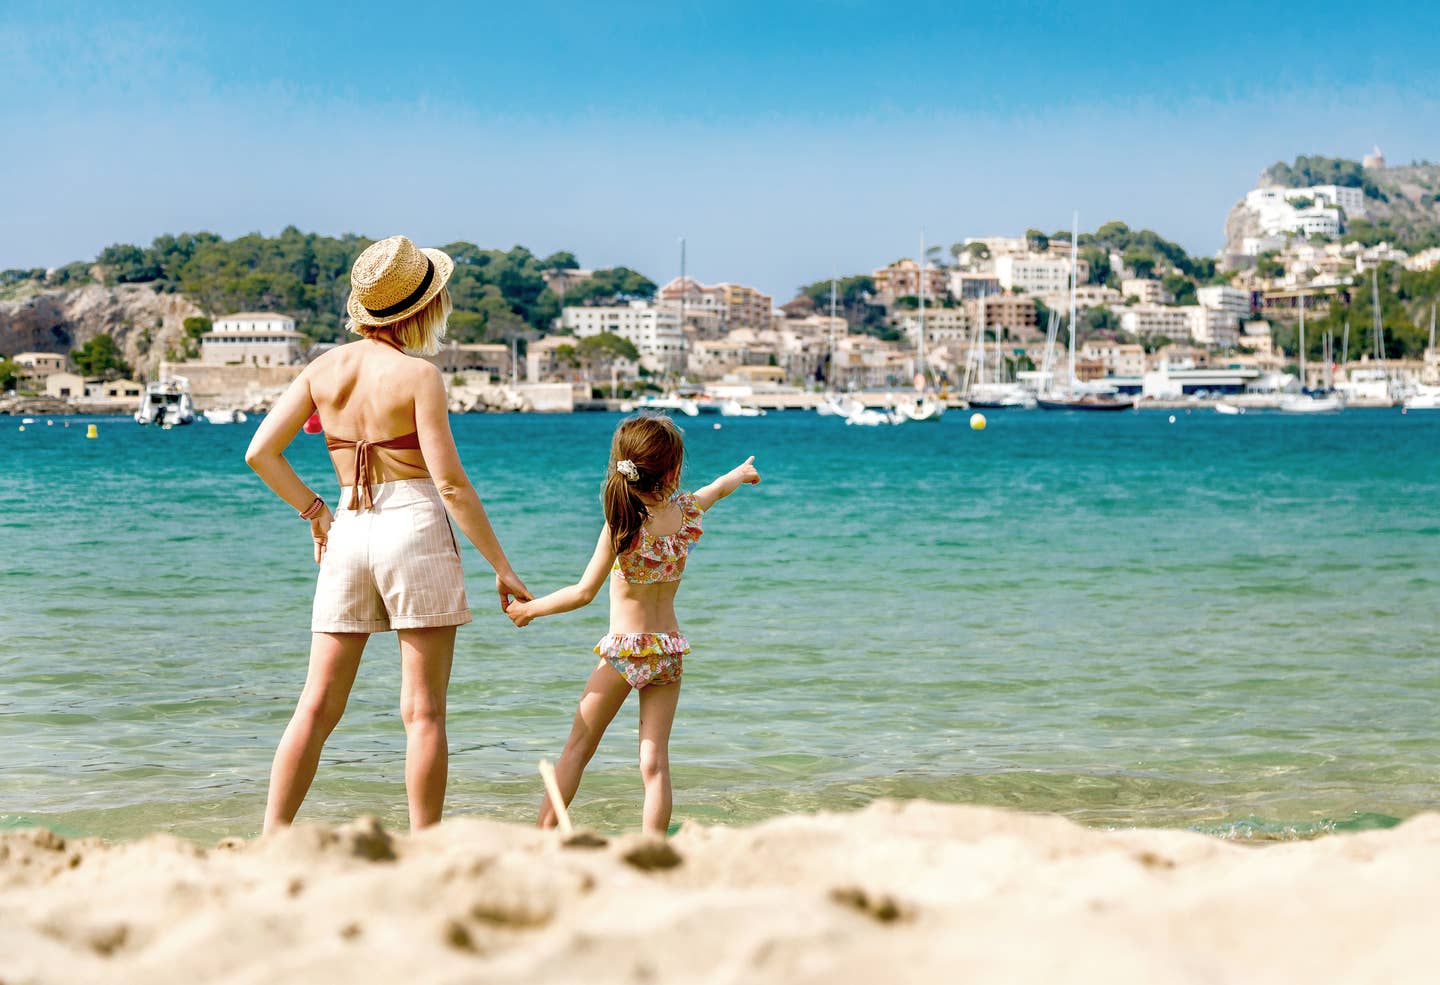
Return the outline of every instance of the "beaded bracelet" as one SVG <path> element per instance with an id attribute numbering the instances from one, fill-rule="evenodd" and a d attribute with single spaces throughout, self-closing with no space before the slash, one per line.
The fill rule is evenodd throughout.
<path id="1" fill-rule="evenodd" d="M 312 503 L 303 511 L 299 513 L 300 518 L 308 520 L 312 520 L 320 515 L 326 505 L 322 497 L 316 496 Z"/>

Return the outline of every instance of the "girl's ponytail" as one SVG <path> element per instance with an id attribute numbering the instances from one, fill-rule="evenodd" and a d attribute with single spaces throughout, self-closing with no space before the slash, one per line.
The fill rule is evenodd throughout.
<path id="1" fill-rule="evenodd" d="M 611 533 L 611 544 L 617 555 L 625 551 L 639 533 L 648 512 L 630 480 L 616 470 L 612 464 L 602 491 L 603 511 Z"/>
<path id="2" fill-rule="evenodd" d="M 603 510 L 611 532 L 611 543 L 617 555 L 630 549 L 649 513 L 642 496 L 657 498 L 670 495 L 679 477 L 684 457 L 683 437 L 679 429 L 669 418 L 644 414 L 622 421 L 613 438 L 608 472 L 602 490 Z"/>

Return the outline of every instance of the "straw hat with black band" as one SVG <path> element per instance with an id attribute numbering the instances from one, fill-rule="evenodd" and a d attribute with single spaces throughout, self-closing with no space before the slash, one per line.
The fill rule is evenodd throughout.
<path id="1" fill-rule="evenodd" d="M 419 248 L 406 236 L 394 236 L 374 243 L 361 253 L 352 267 L 351 279 L 352 289 L 347 305 L 349 315 L 357 326 L 383 327 L 399 322 L 423 309 L 444 289 L 454 269 L 453 259 L 439 249 Z"/>

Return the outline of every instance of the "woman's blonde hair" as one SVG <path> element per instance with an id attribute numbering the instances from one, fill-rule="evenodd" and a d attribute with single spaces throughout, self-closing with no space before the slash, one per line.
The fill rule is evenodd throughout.
<path id="1" fill-rule="evenodd" d="M 387 334 L 408 352 L 424 356 L 437 354 L 446 336 L 449 317 L 453 310 L 452 300 L 447 288 L 442 290 L 425 307 L 401 320 L 385 326 L 358 324 L 351 318 L 346 329 L 367 339 Z"/>

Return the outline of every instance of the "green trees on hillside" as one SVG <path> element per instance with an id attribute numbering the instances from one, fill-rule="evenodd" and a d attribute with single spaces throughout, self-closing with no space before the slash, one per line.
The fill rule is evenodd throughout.
<path id="1" fill-rule="evenodd" d="M 121 243 L 106 247 L 97 260 L 108 283 L 148 283 L 163 291 L 183 291 L 212 316 L 243 310 L 277 310 L 295 316 L 301 329 L 320 341 L 342 338 L 350 269 L 356 256 L 373 241 L 356 235 L 331 237 L 302 232 L 292 225 L 273 238 L 253 234 L 228 240 L 207 232 L 159 236 L 147 247 Z M 547 331 L 560 309 L 561 299 L 545 285 L 545 271 L 580 267 L 575 254 L 563 250 L 540 259 L 520 245 L 508 250 L 485 249 L 463 240 L 442 247 L 457 263 L 449 287 L 455 309 L 450 336 L 462 342 L 495 341 Z M 653 297 L 657 286 L 647 278 L 627 267 L 600 270 L 565 296 L 564 304 L 603 303 L 621 299 Z M 88 277 L 88 264 L 73 264 L 58 271 L 70 278 Z M 38 270 L 0 274 L 0 282 L 18 281 Z"/>
<path id="2" fill-rule="evenodd" d="M 885 322 L 885 308 L 870 303 L 875 287 L 873 277 L 868 275 L 853 275 L 835 279 L 837 314 L 845 319 L 852 330 L 884 339 L 897 339 L 901 334 Z M 829 315 L 831 280 L 827 279 L 800 286 L 798 294 L 811 300 L 819 314 Z"/>
<path id="3" fill-rule="evenodd" d="M 1360 188 L 1367 197 L 1388 201 L 1387 197 L 1366 173 L 1361 162 L 1332 157 L 1302 155 L 1296 158 L 1292 166 L 1279 161 L 1268 169 L 1266 175 L 1283 187 L 1300 188 L 1318 185 L 1332 185 Z"/>
<path id="4" fill-rule="evenodd" d="M 76 365 L 81 375 L 88 377 L 127 375 L 131 373 L 131 368 L 122 358 L 111 335 L 107 333 L 96 336 L 79 348 L 70 352 L 70 358 Z"/>
<path id="5" fill-rule="evenodd" d="M 641 274 L 627 267 L 621 267 L 596 270 L 592 277 L 566 292 L 563 303 L 567 306 L 586 304 L 604 304 L 653 298 L 658 286 Z"/>

